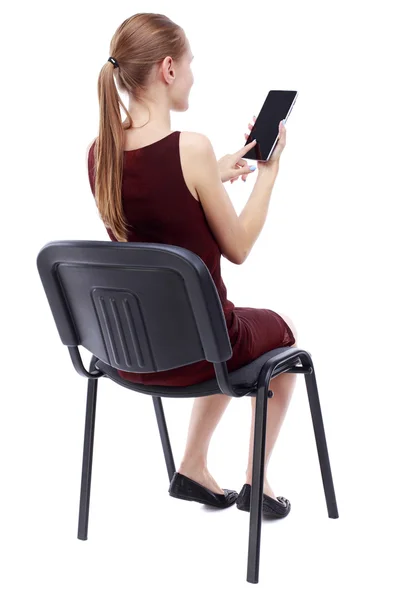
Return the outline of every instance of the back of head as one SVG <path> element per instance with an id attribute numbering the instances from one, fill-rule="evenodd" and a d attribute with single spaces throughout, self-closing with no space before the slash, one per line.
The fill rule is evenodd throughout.
<path id="1" fill-rule="evenodd" d="M 127 241 L 128 224 L 124 218 L 121 193 L 124 151 L 124 130 L 133 127 L 132 119 L 119 95 L 118 89 L 139 101 L 152 83 L 158 68 L 167 55 L 179 63 L 187 49 L 187 40 L 183 29 L 163 14 L 153 13 L 138 13 L 122 22 L 111 39 L 109 56 L 113 59 L 107 60 L 100 72 L 98 81 L 99 117 L 99 132 L 95 142 L 94 151 L 95 199 L 100 216 L 106 227 L 110 228 L 117 241 Z M 126 121 L 121 121 L 121 106 L 127 117 Z"/>

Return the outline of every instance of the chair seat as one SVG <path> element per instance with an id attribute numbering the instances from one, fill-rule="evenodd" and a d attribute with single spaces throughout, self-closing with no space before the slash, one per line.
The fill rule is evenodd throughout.
<path id="1" fill-rule="evenodd" d="M 102 372 L 109 378 L 115 382 L 129 389 L 156 396 L 173 397 L 195 397 L 211 395 L 221 393 L 216 378 L 188 386 L 167 386 L 136 383 L 132 382 L 121 377 L 116 369 L 99 359 L 95 363 L 95 368 Z M 234 371 L 228 373 L 229 380 L 234 390 L 238 395 L 243 396 L 256 393 L 258 379 L 261 369 L 268 360 L 278 355 L 291 349 L 287 346 L 274 349 L 263 354 L 250 363 L 245 365 Z M 300 357 L 295 357 L 291 366 L 301 364 Z M 294 353 L 298 351 L 297 347 L 292 349 Z"/>

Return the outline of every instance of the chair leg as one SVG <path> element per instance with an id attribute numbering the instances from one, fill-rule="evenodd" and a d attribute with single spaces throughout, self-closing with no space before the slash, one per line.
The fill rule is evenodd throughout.
<path id="1" fill-rule="evenodd" d="M 78 539 L 87 541 L 91 481 L 93 450 L 95 424 L 96 406 L 98 379 L 89 379 L 87 390 L 87 401 L 85 427 L 83 456 L 79 512 L 78 535 Z"/>
<path id="2" fill-rule="evenodd" d="M 257 387 L 254 433 L 253 464 L 250 509 L 250 520 L 248 554 L 247 575 L 247 581 L 251 583 L 258 583 L 262 516 L 262 502 L 265 456 L 267 409 L 269 386 L 272 370 L 271 366 L 265 365 L 261 371 Z M 329 458 L 314 368 L 310 354 L 302 351 L 300 357 L 304 368 L 306 368 L 305 377 L 320 465 L 329 518 L 338 518 L 338 512 Z"/>
<path id="3" fill-rule="evenodd" d="M 329 518 L 339 518 L 334 488 L 324 427 L 314 367 L 310 355 L 306 353 L 304 359 L 302 355 L 302 362 L 304 366 L 312 366 L 311 373 L 305 373 L 305 379 L 316 442 L 320 465 L 328 513 Z"/>
<path id="4" fill-rule="evenodd" d="M 153 396 L 153 402 L 157 420 L 160 435 L 166 464 L 168 473 L 169 481 L 171 482 L 173 475 L 175 471 L 175 466 L 170 442 L 163 407 L 161 397 L 157 396 Z"/>
<path id="5" fill-rule="evenodd" d="M 247 572 L 247 581 L 251 583 L 258 583 L 262 516 L 262 506 L 265 458 L 266 432 L 268 392 L 270 378 L 268 377 L 264 385 L 257 387 L 255 415 L 254 432 L 253 461 L 252 480 L 250 504 L 250 517 Z"/>

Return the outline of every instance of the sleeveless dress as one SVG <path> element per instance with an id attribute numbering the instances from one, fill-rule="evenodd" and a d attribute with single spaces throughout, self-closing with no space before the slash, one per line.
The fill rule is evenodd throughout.
<path id="1" fill-rule="evenodd" d="M 207 266 L 216 286 L 222 305 L 233 353 L 231 358 L 226 362 L 229 373 L 251 362 L 264 353 L 275 348 L 294 345 L 295 341 L 292 330 L 280 315 L 270 309 L 245 307 L 236 307 L 227 297 L 227 290 L 221 275 L 221 251 L 208 223 L 201 203 L 192 194 L 186 184 L 181 166 L 179 142 L 181 131 L 174 131 L 162 139 L 141 148 L 125 151 L 122 184 L 122 201 L 125 216 L 129 224 L 128 242 L 164 243 L 184 247 L 197 254 Z M 122 378 L 136 383 L 178 386 L 187 386 L 215 378 L 213 363 L 204 360 L 172 369 L 151 373 L 134 373 L 117 370 Z M 93 197 L 95 192 L 94 169 L 94 141 L 88 152 L 88 174 Z M 106 227 L 107 233 L 112 241 L 117 241 L 110 229 Z"/>

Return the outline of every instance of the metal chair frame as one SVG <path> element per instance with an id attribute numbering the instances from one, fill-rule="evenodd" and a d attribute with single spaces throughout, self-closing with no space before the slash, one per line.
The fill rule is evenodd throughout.
<path id="1" fill-rule="evenodd" d="M 269 388 L 272 379 L 282 373 L 304 373 L 329 518 L 339 518 L 314 367 L 310 353 L 300 348 L 284 347 L 265 361 L 254 385 L 244 389 L 232 384 L 232 374 L 228 372 L 226 362 L 233 354 L 218 293 L 208 268 L 198 255 L 181 247 L 163 244 L 90 241 L 51 241 L 41 249 L 37 258 L 37 266 L 50 307 L 63 344 L 67 345 L 73 365 L 78 374 L 88 379 L 78 526 L 78 539 L 87 541 L 98 379 L 109 376 L 95 365 L 104 363 L 116 369 L 133 372 L 152 372 L 175 367 L 205 359 L 213 362 L 218 389 L 211 393 L 223 393 L 232 397 L 256 395 L 253 462 L 247 568 L 247 582 L 258 583 L 260 554 L 263 484 L 268 398 L 274 394 Z M 152 397 L 169 480 L 173 477 L 175 466 L 161 396 L 154 393 L 154 387 L 125 381 L 123 385 Z M 168 300 L 171 295 L 176 302 L 175 314 L 168 316 L 179 332 L 175 337 L 176 353 L 171 357 L 170 346 L 163 345 L 164 329 Z M 85 370 L 79 350 L 80 344 L 92 353 L 89 370 Z M 165 386 L 162 396 L 177 397 L 176 389 L 170 392 Z M 196 396 L 191 389 L 188 397 Z M 179 391 L 180 398 L 187 388 Z M 152 319 L 157 322 L 151 330 Z M 144 308 L 150 305 L 147 315 Z"/>

